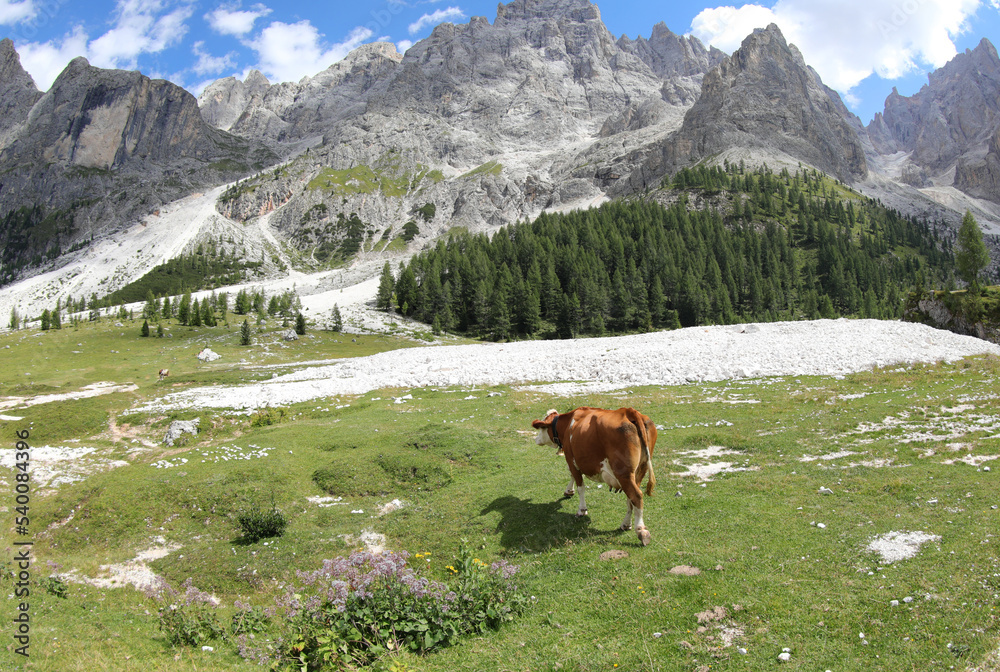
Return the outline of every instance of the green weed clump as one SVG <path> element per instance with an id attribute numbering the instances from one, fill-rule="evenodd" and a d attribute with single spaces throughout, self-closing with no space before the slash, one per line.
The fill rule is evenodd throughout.
<path id="1" fill-rule="evenodd" d="M 210 595 L 195 588 L 190 577 L 183 585 L 185 592 L 182 599 L 163 604 L 158 612 L 159 628 L 165 635 L 169 643 L 174 646 L 199 646 L 208 641 L 221 638 L 224 634 L 224 630 L 215 612 L 215 604 Z M 161 598 L 167 594 L 171 597 L 175 597 L 177 592 L 164 584 L 160 593 Z"/>
<path id="2" fill-rule="evenodd" d="M 273 507 L 269 510 L 261 510 L 258 506 L 254 506 L 249 509 L 240 512 L 237 516 L 237 523 L 242 532 L 242 538 L 249 543 L 255 543 L 262 539 L 282 536 L 287 525 L 287 519 L 281 511 Z"/>

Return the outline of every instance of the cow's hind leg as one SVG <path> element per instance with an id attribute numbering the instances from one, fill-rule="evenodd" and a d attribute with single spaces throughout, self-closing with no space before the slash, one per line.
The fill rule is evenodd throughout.
<path id="1" fill-rule="evenodd" d="M 586 487 L 581 478 L 578 483 L 576 483 L 577 490 L 579 497 L 579 507 L 576 516 L 581 517 L 587 515 L 587 506 L 585 500 L 585 491 Z"/>
<path id="2" fill-rule="evenodd" d="M 575 479 L 571 476 L 569 484 L 564 492 L 564 497 L 570 497 L 574 494 L 575 490 Z"/>
<path id="3" fill-rule="evenodd" d="M 622 524 L 622 529 L 629 529 L 633 514 L 635 521 L 635 528 L 639 539 L 643 546 L 649 545 L 651 539 L 651 535 L 645 525 L 643 519 L 643 501 L 642 494 L 635 481 L 634 474 L 630 472 L 627 476 L 618 478 L 628 499 L 628 504 L 626 521 Z"/>
<path id="4" fill-rule="evenodd" d="M 621 530 L 626 531 L 632 529 L 632 524 L 633 512 L 634 508 L 631 500 L 627 499 L 627 512 L 625 517 L 620 527 Z"/>

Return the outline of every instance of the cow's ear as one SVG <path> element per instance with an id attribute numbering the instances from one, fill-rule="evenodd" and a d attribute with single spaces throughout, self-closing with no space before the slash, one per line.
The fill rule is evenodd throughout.
<path id="1" fill-rule="evenodd" d="M 532 427 L 536 429 L 540 429 L 549 427 L 552 423 L 548 423 L 543 420 L 534 420 L 532 423 Z"/>

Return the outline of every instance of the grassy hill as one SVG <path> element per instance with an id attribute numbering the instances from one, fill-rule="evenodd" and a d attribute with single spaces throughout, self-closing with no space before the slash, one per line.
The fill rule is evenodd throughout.
<path id="1" fill-rule="evenodd" d="M 261 667 L 239 656 L 239 642 L 218 637 L 194 646 L 171 645 L 158 613 L 184 601 L 185 582 L 218 598 L 220 605 L 197 612 L 229 629 L 231 617 L 273 608 L 276 614 L 253 638 L 258 648 L 290 631 L 278 602 L 304 573 L 380 539 L 389 550 L 410 553 L 408 564 L 430 579 L 454 585 L 463 541 L 476 564 L 505 560 L 520 567 L 514 582 L 528 606 L 516 619 L 427 655 L 388 650 L 370 667 L 383 670 L 746 670 L 774 666 L 783 648 L 791 649 L 790 669 L 889 670 L 977 666 L 997 648 L 998 565 L 996 463 L 996 359 L 879 370 L 839 378 L 795 377 L 634 389 L 627 393 L 560 398 L 514 389 L 393 389 L 248 414 L 192 410 L 166 415 L 126 413 L 139 402 L 187 386 L 262 380 L 299 361 L 362 355 L 408 345 L 388 337 L 312 332 L 298 342 L 281 342 L 278 323 L 267 323 L 251 348 L 239 346 L 239 329 L 170 327 L 171 338 L 140 338 L 138 320 L 119 328 L 108 322 L 0 335 L 0 348 L 14 356 L 0 372 L 0 397 L 69 393 L 100 381 L 135 384 L 137 388 L 97 397 L 6 407 L 6 453 L 14 452 L 14 430 L 29 430 L 34 459 L 28 535 L 14 534 L 14 470 L 3 479 L 10 522 L 0 576 L 0 611 L 15 615 L 14 541 L 34 541 L 31 574 L 31 659 L 15 655 L 10 639 L 1 655 L 4 670 L 255 670 Z M 562 498 L 567 473 L 563 459 L 534 444 L 531 419 L 581 405 L 638 407 L 661 427 L 654 455 L 658 485 L 644 515 L 654 543 L 642 549 L 633 533 L 617 530 L 626 505 L 622 496 L 590 486 L 588 518 L 575 518 L 577 500 Z M 135 569 L 140 552 L 167 548 L 165 555 L 144 563 L 178 593 L 153 597 L 130 587 L 96 587 L 83 579 L 114 578 L 112 563 Z M 280 510 L 288 522 L 283 536 L 248 542 L 237 519 L 252 508 Z M 885 561 L 868 546 L 893 532 L 928 535 L 913 557 Z M 161 443 L 170 420 L 199 417 L 201 431 L 170 448 Z M 41 470 L 45 445 L 76 457 Z M 208 365 L 194 357 L 206 345 L 224 357 Z M 627 558 L 601 560 L 607 550 L 625 551 Z M 698 568 L 695 576 L 671 573 L 678 566 Z M 172 374 L 161 383 L 155 373 L 166 365 Z"/>

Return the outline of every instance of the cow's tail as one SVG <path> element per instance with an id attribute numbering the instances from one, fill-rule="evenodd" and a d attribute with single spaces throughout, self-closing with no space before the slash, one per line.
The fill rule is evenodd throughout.
<path id="1" fill-rule="evenodd" d="M 626 417 L 636 426 L 642 451 L 642 458 L 646 463 L 649 475 L 645 491 L 646 495 L 652 496 L 655 485 L 655 479 L 649 444 L 649 439 L 648 434 L 643 416 L 636 409 L 628 408 L 626 411 Z"/>

